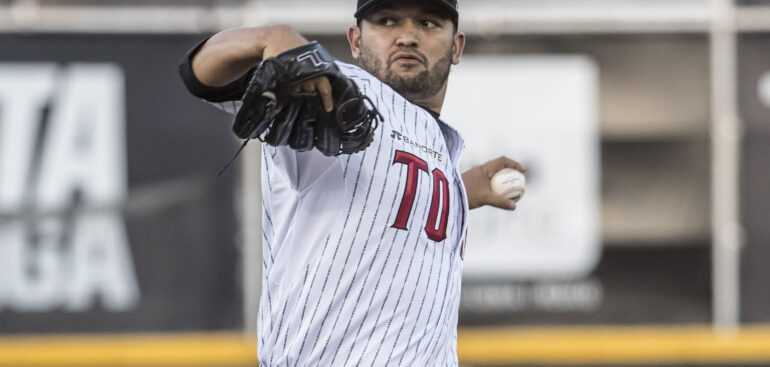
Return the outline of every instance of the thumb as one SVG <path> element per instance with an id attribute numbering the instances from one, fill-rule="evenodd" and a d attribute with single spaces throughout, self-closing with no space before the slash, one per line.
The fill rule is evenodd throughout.
<path id="1" fill-rule="evenodd" d="M 507 210 L 516 210 L 516 201 L 509 199 L 502 195 L 492 194 L 488 199 L 488 205 Z"/>

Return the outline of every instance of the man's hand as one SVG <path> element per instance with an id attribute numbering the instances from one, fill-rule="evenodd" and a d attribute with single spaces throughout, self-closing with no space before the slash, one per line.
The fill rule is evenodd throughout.
<path id="1" fill-rule="evenodd" d="M 298 33 L 288 26 L 279 26 L 270 31 L 267 36 L 268 42 L 264 49 L 262 56 L 263 59 L 276 56 L 288 50 L 307 44 L 309 42 Z M 321 96 L 325 111 L 330 112 L 334 109 L 331 84 L 327 77 L 319 77 L 307 81 L 295 87 L 293 91 L 295 94 L 304 93 L 317 93 Z"/>
<path id="2" fill-rule="evenodd" d="M 324 108 L 327 112 L 331 112 L 334 107 L 332 89 L 331 84 L 328 78 L 324 76 L 311 79 L 294 88 L 293 93 L 297 94 L 302 93 L 310 93 L 317 92 L 321 96 Z"/>
<path id="3" fill-rule="evenodd" d="M 485 205 L 489 205 L 508 210 L 516 210 L 516 203 L 502 195 L 495 194 L 490 187 L 490 180 L 495 173 L 504 168 L 510 168 L 515 169 L 524 173 L 526 169 L 517 162 L 502 155 L 501 157 L 487 162 L 479 166 L 474 167 L 461 175 L 466 189 L 470 209 L 474 209 Z"/>
<path id="4" fill-rule="evenodd" d="M 264 45 L 260 57 L 264 59 L 276 56 L 288 50 L 293 49 L 308 43 L 308 40 L 288 26 L 272 26 L 267 30 L 263 40 Z"/>

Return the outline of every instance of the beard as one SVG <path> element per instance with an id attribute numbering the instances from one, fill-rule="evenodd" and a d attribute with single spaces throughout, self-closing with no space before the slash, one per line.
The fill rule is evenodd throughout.
<path id="1" fill-rule="evenodd" d="M 428 67 L 427 62 L 422 63 L 427 69 L 414 76 L 406 77 L 399 75 L 390 69 L 391 64 L 390 60 L 385 68 L 382 67 L 382 61 L 369 49 L 361 42 L 360 49 L 360 56 L 358 59 L 359 66 L 382 81 L 387 84 L 397 92 L 410 100 L 427 98 L 437 94 L 443 87 L 447 80 L 451 67 L 452 51 L 450 47 L 445 56 L 438 60 L 432 68 Z M 401 49 L 400 51 L 410 51 L 416 54 L 416 50 L 408 49 Z"/>

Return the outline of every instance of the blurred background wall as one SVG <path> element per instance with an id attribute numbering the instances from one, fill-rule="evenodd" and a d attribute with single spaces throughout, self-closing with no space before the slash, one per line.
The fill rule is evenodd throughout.
<path id="1" fill-rule="evenodd" d="M 474 210 L 479 225 L 470 229 L 458 340 L 461 363 L 469 365 L 770 365 L 770 269 L 770 234 L 767 218 L 770 200 L 770 0 L 460 0 L 461 30 L 468 34 L 467 63 L 454 69 L 445 117 L 467 136 L 483 131 L 504 139 L 469 138 L 466 168 L 484 158 L 486 144 L 530 166 L 529 191 L 516 212 L 496 217 Z M 353 23 L 353 0 L 0 0 L 0 365 L 255 365 L 254 331 L 259 290 L 260 250 L 257 143 L 232 168 L 217 176 L 239 145 L 229 131 L 230 117 L 188 95 L 177 75 L 177 64 L 188 48 L 216 31 L 232 27 L 286 23 L 325 45 L 335 57 L 352 62 L 343 31 Z M 508 94 L 477 81 L 497 74 L 510 83 Z M 481 256 L 503 249 L 506 256 Z"/>

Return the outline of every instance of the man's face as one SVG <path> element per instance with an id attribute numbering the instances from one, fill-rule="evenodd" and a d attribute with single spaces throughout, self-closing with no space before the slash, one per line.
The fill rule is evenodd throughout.
<path id="1" fill-rule="evenodd" d="M 359 35 L 358 49 L 354 49 L 354 54 L 360 66 L 389 85 L 395 90 L 409 99 L 423 99 L 438 94 L 445 85 L 451 65 L 458 63 L 461 50 L 452 21 L 418 7 L 400 7 L 388 9 L 381 9 L 370 12 L 362 21 Z"/>

